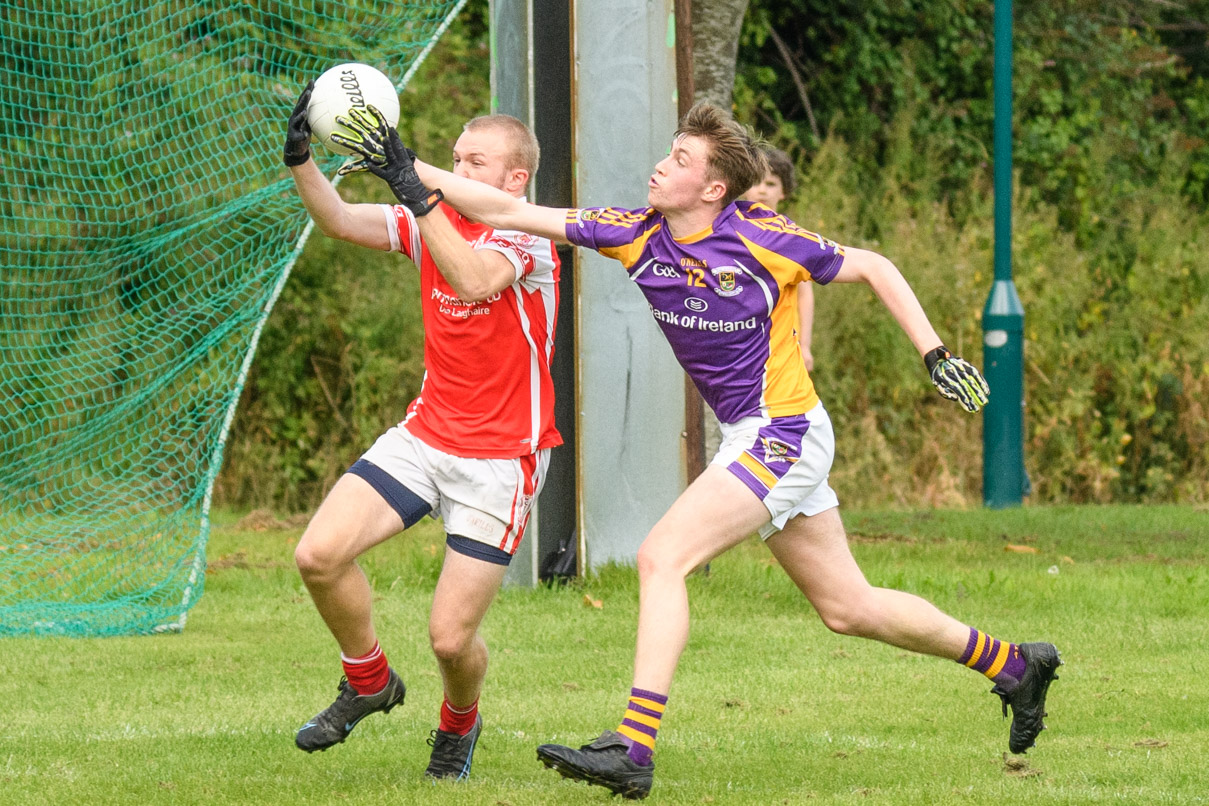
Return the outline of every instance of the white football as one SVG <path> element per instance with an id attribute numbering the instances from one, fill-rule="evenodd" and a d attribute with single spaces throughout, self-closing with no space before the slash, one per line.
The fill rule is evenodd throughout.
<path id="1" fill-rule="evenodd" d="M 331 135 L 335 130 L 346 136 L 353 135 L 335 122 L 338 116 L 347 116 L 352 109 L 373 105 L 383 114 L 391 126 L 397 126 L 400 110 L 397 93 L 389 77 L 372 66 L 360 63 L 343 63 L 328 69 L 316 79 L 308 107 L 308 121 L 314 138 L 335 154 L 348 155 L 352 152 L 330 140 Z"/>

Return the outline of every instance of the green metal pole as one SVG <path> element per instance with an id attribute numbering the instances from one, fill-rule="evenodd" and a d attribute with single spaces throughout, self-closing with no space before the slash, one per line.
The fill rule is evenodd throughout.
<path id="1" fill-rule="evenodd" d="M 1024 311 L 1012 279 L 1011 248 L 1012 153 L 1012 0 L 996 0 L 994 10 L 994 280 L 983 313 L 984 372 L 991 389 L 990 403 L 984 408 L 983 494 L 985 506 L 996 508 L 1018 506 L 1028 491 L 1028 480 L 1024 468 L 1023 443 L 1023 337 Z"/>

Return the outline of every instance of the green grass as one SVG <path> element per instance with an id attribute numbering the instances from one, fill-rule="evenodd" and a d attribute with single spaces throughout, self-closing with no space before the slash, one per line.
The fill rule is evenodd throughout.
<path id="1" fill-rule="evenodd" d="M 829 633 L 759 544 L 751 541 L 713 563 L 710 575 L 690 579 L 695 632 L 683 658 L 659 742 L 653 803 L 1040 804 L 1044 803 L 1209 803 L 1202 765 L 1209 742 L 1209 511 L 1174 507 L 1081 507 L 989 511 L 849 514 L 854 551 L 872 582 L 917 592 L 961 619 L 1007 640 L 1053 640 L 1067 662 L 1049 697 L 1049 728 L 1018 770 L 1005 767 L 1007 728 L 987 680 L 952 663 Z M 376 618 L 385 649 L 409 686 L 406 706 L 364 721 L 347 744 L 306 756 L 293 747 L 293 731 L 334 697 L 338 655 L 292 568 L 292 550 L 300 529 L 245 531 L 228 515 L 213 529 L 205 594 L 181 635 L 101 639 L 4 639 L 0 643 L 0 802 L 7 804 L 520 804 L 608 803 L 607 791 L 562 780 L 535 761 L 534 746 L 547 740 L 579 744 L 619 720 L 629 686 L 638 584 L 631 569 L 613 569 L 564 589 L 505 590 L 483 626 L 494 655 L 482 703 L 486 724 L 471 783 L 432 785 L 421 778 L 440 699 L 439 677 L 427 645 L 426 618 L 442 551 L 435 524 L 378 548 L 364 562 L 377 593 Z M 1008 543 L 1036 548 L 1036 554 L 1004 551 Z"/>

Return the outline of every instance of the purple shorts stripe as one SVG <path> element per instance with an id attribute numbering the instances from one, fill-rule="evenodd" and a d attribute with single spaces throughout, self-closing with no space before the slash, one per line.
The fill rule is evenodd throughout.
<path id="1" fill-rule="evenodd" d="M 633 721 L 629 719 L 623 719 L 622 725 L 653 737 L 657 736 L 657 729 Z"/>
<path id="2" fill-rule="evenodd" d="M 757 478 L 737 461 L 728 464 L 727 470 L 742 482 L 762 501 L 769 494 L 769 489 Z"/>

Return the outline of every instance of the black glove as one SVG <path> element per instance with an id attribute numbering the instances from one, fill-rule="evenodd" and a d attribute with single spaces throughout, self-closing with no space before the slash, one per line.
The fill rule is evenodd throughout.
<path id="1" fill-rule="evenodd" d="M 430 191 L 420 180 L 414 166 L 415 153 L 403 145 L 396 130 L 390 126 L 376 107 L 370 105 L 364 108 L 353 108 L 348 117 L 338 116 L 335 122 L 354 134 L 354 139 L 336 132 L 331 135 L 332 141 L 348 148 L 361 158 L 341 167 L 337 173 L 344 175 L 359 171 L 368 171 L 386 182 L 398 200 L 418 217 L 426 215 L 442 200 L 444 194 L 438 189 Z"/>
<path id="2" fill-rule="evenodd" d="M 310 151 L 310 142 L 312 134 L 307 117 L 308 106 L 315 82 L 311 80 L 306 86 L 289 118 L 286 139 L 284 149 L 284 162 L 286 166 L 292 167 L 304 164 L 311 158 Z"/>
<path id="3" fill-rule="evenodd" d="M 924 357 L 925 364 L 934 385 L 940 394 L 945 398 L 958 401 L 967 411 L 974 412 L 987 403 L 989 396 L 989 386 L 983 377 L 973 365 L 958 357 L 954 357 L 946 347 L 942 345 L 926 353 Z"/>

